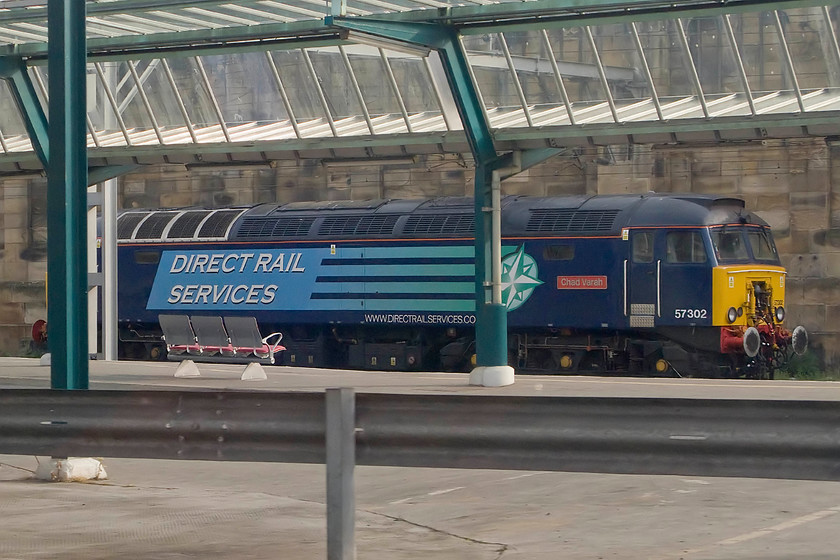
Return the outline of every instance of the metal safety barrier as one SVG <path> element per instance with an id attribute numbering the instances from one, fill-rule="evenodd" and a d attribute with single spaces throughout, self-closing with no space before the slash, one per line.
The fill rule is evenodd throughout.
<path id="1" fill-rule="evenodd" d="M 354 514 L 353 472 L 355 465 L 367 465 L 612 473 L 750 477 L 840 481 L 840 402 L 803 401 L 421 395 L 355 394 L 352 389 L 329 389 L 324 393 L 293 393 L 213 391 L 73 391 L 0 389 L 0 453 L 61 457 L 86 456 L 203 460 L 309 463 L 327 464 L 328 559 L 354 558 L 353 532 Z"/>

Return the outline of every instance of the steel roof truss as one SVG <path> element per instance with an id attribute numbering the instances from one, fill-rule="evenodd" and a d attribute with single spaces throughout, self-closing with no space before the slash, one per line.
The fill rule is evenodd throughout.
<path id="1" fill-rule="evenodd" d="M 105 72 L 103 71 L 101 63 L 94 62 L 94 67 L 104 92 L 112 108 L 114 115 L 126 141 L 126 145 L 131 146 L 131 139 L 129 135 L 118 104 L 106 78 Z"/>
<path id="2" fill-rule="evenodd" d="M 161 11 L 159 12 L 152 12 L 157 17 L 164 19 L 166 19 L 189 26 L 188 30 L 193 31 L 205 28 L 211 29 L 216 29 L 224 27 L 224 25 L 216 22 L 203 20 L 188 16 L 182 13 L 174 13 Z"/>
<path id="3" fill-rule="evenodd" d="M 821 10 L 823 18 L 824 28 L 824 34 L 828 36 L 832 49 L 831 49 L 834 56 L 835 68 L 836 73 L 840 67 L 840 45 L 838 45 L 838 39 L 834 29 L 834 26 L 831 20 L 829 10 L 827 6 L 822 6 Z"/>
<path id="4" fill-rule="evenodd" d="M 515 88 L 526 120 L 529 126 L 533 126 L 533 122 L 528 104 L 518 74 L 514 65 L 504 33 L 499 33 L 500 44 Z"/>
<path id="5" fill-rule="evenodd" d="M 233 4 L 225 4 L 225 8 L 231 11 L 260 17 L 264 21 L 288 22 L 292 19 L 290 18 L 267 11 L 256 9 L 252 7 Z"/>
<path id="6" fill-rule="evenodd" d="M 739 75 L 751 113 L 754 117 L 757 114 L 754 100 L 749 81 L 737 41 L 734 32 L 729 15 L 725 14 L 720 16 L 727 35 L 729 43 L 738 67 Z"/>
<path id="7" fill-rule="evenodd" d="M 687 38 L 684 27 L 680 18 L 673 19 L 677 29 L 677 35 L 685 58 L 686 66 L 686 70 L 689 74 L 692 84 L 705 117 L 710 117 L 709 112 L 695 63 L 691 54 Z"/>
<path id="8" fill-rule="evenodd" d="M 281 96 L 282 101 L 287 113 L 291 125 L 297 138 L 301 138 L 301 134 L 294 111 L 276 64 L 270 51 L 266 51 L 266 57 L 276 85 Z"/>
<path id="9" fill-rule="evenodd" d="M 450 118 L 444 104 L 441 89 L 438 84 L 430 61 L 431 55 L 428 57 L 423 57 L 422 60 L 427 74 L 427 78 L 432 88 L 433 92 L 435 98 L 446 128 L 448 130 L 452 130 L 452 123 L 450 122 Z M 435 54 L 435 59 L 437 62 L 437 58 Z"/>
<path id="10" fill-rule="evenodd" d="M 546 52 L 547 58 L 552 68 L 552 74 L 555 84 L 559 91 L 569 120 L 572 125 L 576 124 L 575 118 L 566 88 L 563 82 L 559 67 L 548 36 L 547 30 L 543 29 L 540 33 L 543 45 Z"/>
<path id="11" fill-rule="evenodd" d="M 202 8 L 192 7 L 187 7 L 184 11 L 194 15 L 206 17 L 206 21 L 211 22 L 215 20 L 223 21 L 225 26 L 230 26 L 231 23 L 238 25 L 250 26 L 257 25 L 261 23 L 259 20 L 249 19 L 226 13 L 222 13 L 215 11 L 210 11 Z"/>
<path id="12" fill-rule="evenodd" d="M 197 138 L 188 112 L 176 83 L 170 67 L 166 59 L 161 59 L 161 63 L 168 82 L 175 96 L 179 110 L 189 132 L 191 138 L 194 143 L 197 143 Z"/>
<path id="13" fill-rule="evenodd" d="M 127 61 L 129 71 L 133 77 L 136 88 L 142 103 L 151 121 L 152 126 L 156 136 L 160 144 L 165 144 L 164 139 L 162 135 L 155 116 L 148 98 L 143 88 L 140 77 L 137 72 L 133 61 Z M 151 63 L 148 68 L 151 68 Z"/>
<path id="14" fill-rule="evenodd" d="M 651 95 L 651 99 L 655 107 L 658 118 L 662 121 L 662 109 L 653 78 L 641 41 L 635 22 L 630 22 L 629 24 L 637 55 L 640 57 L 641 64 Z"/>
<path id="15" fill-rule="evenodd" d="M 404 100 L 400 92 L 398 84 L 387 56 L 382 48 L 378 48 L 379 54 L 387 75 L 388 81 L 397 101 L 407 129 L 409 133 L 413 132 L 411 123 Z"/>
<path id="16" fill-rule="evenodd" d="M 140 87 L 135 80 L 134 84 L 126 94 L 120 104 L 120 113 L 124 112 L 139 92 Z M 149 77 L 159 63 L 159 59 L 152 59 L 145 68 L 140 76 L 140 84 L 146 83 Z M 115 89 L 116 94 L 121 90 L 123 86 L 130 82 L 134 77 L 130 70 L 126 72 Z M 129 67 L 136 61 L 125 61 Z"/>
<path id="17" fill-rule="evenodd" d="M 338 50 L 344 66 L 348 74 L 354 93 L 359 104 L 370 133 L 374 135 L 374 128 L 372 124 L 370 115 L 366 104 L 357 78 L 353 70 L 348 56 L 343 46 L 339 46 Z"/>
<path id="18" fill-rule="evenodd" d="M 338 135 L 335 122 L 328 105 L 325 93 L 321 85 L 309 55 L 306 49 L 300 49 L 306 67 L 310 77 L 314 85 L 327 122 L 334 137 Z"/>
<path id="19" fill-rule="evenodd" d="M 790 52 L 781 21 L 778 10 L 773 11 L 774 24 L 778 35 L 783 59 L 791 84 L 796 95 L 800 111 L 805 112 L 806 110 L 794 67 Z"/>
<path id="20" fill-rule="evenodd" d="M 606 99 L 615 122 L 619 123 L 619 117 L 617 112 L 615 103 L 610 86 L 608 82 L 604 66 L 602 62 L 601 57 L 594 39 L 590 26 L 586 26 L 585 29 L 586 37 L 593 54 L 600 80 L 606 96 Z"/>
<path id="21" fill-rule="evenodd" d="M 167 31 L 176 32 L 185 31 L 191 28 L 184 26 L 165 22 L 162 18 L 156 18 L 153 24 L 155 28 L 154 32 Z M 150 22 L 149 18 L 140 17 L 133 14 L 122 14 L 113 18 L 117 20 L 126 20 L 141 26 Z"/>
<path id="22" fill-rule="evenodd" d="M 208 94 L 215 113 L 224 136 L 227 141 L 230 142 L 230 137 L 226 122 L 215 94 L 207 74 L 201 57 L 197 55 L 194 59 L 196 63 L 205 89 Z"/>

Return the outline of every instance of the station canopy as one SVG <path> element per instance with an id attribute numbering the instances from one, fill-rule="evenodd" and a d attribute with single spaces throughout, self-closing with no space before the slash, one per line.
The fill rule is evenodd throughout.
<path id="1" fill-rule="evenodd" d="M 733 0 L 729 2 L 614 0 L 456 0 L 286 0 L 96 0 L 87 2 L 87 103 L 88 147 L 92 165 L 180 163 L 188 166 L 263 163 L 286 159 L 311 159 L 340 163 L 358 158 L 395 160 L 433 153 L 469 153 L 469 145 L 436 49 L 347 30 L 339 20 L 372 22 L 382 26 L 443 25 L 453 30 L 470 66 L 468 80 L 476 90 L 494 146 L 500 151 L 636 143 L 711 142 L 838 135 L 840 110 L 840 54 L 837 5 L 809 0 L 767 2 Z M 47 2 L 0 0 L 0 143 L 0 175 L 40 170 L 28 124 L 39 113 L 14 94 L 21 83 L 30 83 L 43 113 L 47 111 Z"/>

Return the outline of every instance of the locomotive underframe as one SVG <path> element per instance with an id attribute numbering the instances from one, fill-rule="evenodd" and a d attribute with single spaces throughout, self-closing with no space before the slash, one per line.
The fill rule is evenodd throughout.
<path id="1" fill-rule="evenodd" d="M 743 356 L 721 354 L 718 347 L 719 327 L 670 327 L 646 331 L 606 332 L 557 329 L 510 331 L 508 338 L 509 363 L 519 372 L 546 374 L 592 374 L 653 376 L 751 377 L 761 376 L 762 364 Z M 275 325 L 276 329 L 284 332 L 283 344 L 286 348 L 278 363 L 282 365 L 305 367 L 336 367 L 368 370 L 417 371 L 429 370 L 468 371 L 474 366 L 474 336 L 471 330 L 402 328 L 343 325 L 320 326 L 312 325 Z M 166 360 L 166 352 L 159 325 L 132 323 L 120 327 L 120 359 Z"/>

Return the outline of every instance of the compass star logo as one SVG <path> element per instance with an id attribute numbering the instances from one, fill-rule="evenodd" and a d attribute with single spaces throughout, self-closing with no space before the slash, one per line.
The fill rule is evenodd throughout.
<path id="1" fill-rule="evenodd" d="M 524 246 L 520 246 L 518 250 L 510 254 L 502 260 L 502 273 L 501 277 L 502 295 L 502 301 L 509 312 L 521 306 L 530 296 L 535 288 L 544 283 L 538 279 L 538 268 L 535 260 L 529 255 L 524 252 Z"/>

